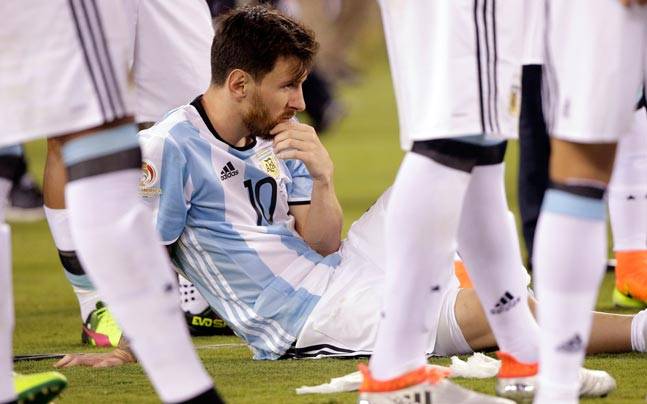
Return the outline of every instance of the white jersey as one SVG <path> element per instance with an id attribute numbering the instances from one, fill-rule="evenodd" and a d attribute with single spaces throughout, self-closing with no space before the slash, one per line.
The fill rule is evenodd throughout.
<path id="1" fill-rule="evenodd" d="M 515 0 L 407 0 L 379 0 L 398 108 L 402 147 L 408 150 L 413 141 L 486 134 L 498 138 L 515 138 L 517 133 L 520 103 L 521 63 L 523 40 L 523 1 Z"/>
<path id="2" fill-rule="evenodd" d="M 198 98 L 191 104 L 173 110 L 155 126 L 140 133 L 145 169 L 140 190 L 146 202 L 154 209 L 161 238 L 167 245 L 176 242 L 173 255 L 176 265 L 192 281 L 209 303 L 252 348 L 256 359 L 276 359 L 292 346 L 305 321 L 327 287 L 330 278 L 341 259 L 337 253 L 324 257 L 313 251 L 294 229 L 294 217 L 289 214 L 289 205 L 309 203 L 313 183 L 304 164 L 297 160 L 280 160 L 273 154 L 271 141 L 258 139 L 248 146 L 240 148 L 229 145 L 222 140 L 211 126 Z"/>

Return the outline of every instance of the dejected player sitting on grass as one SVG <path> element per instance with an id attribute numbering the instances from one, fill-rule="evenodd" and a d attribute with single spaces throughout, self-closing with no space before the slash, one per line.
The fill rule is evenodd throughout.
<path id="1" fill-rule="evenodd" d="M 367 355 L 373 351 L 384 283 L 384 212 L 389 200 L 389 190 L 351 227 L 347 239 L 341 241 L 342 213 L 333 187 L 333 163 L 312 127 L 293 121 L 294 114 L 305 109 L 301 89 L 317 45 L 307 30 L 277 13 L 261 7 L 238 10 L 221 21 L 212 48 L 212 81 L 209 90 L 189 104 L 175 109 L 153 127 L 140 133 L 147 174 L 142 181 L 142 195 L 156 215 L 157 227 L 179 270 L 193 282 L 207 301 L 252 350 L 255 359 L 268 359 Z M 453 355 L 497 346 L 475 293 L 452 278 L 452 285 L 445 294 L 437 330 L 430 330 L 428 354 Z M 647 328 L 645 311 L 633 316 L 598 314 L 589 352 L 644 351 Z M 135 359 L 122 349 L 106 354 L 68 355 L 56 365 L 118 365 Z M 517 304 L 519 300 L 512 296 L 501 306 Z"/>

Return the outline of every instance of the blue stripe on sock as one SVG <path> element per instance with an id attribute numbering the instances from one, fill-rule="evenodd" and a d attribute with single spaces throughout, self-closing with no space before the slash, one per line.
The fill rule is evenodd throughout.
<path id="1" fill-rule="evenodd" d="M 90 290 L 96 290 L 89 278 L 87 274 L 85 275 L 76 275 L 66 271 L 63 271 L 71 284 L 76 287 L 81 289 Z"/>
<path id="2" fill-rule="evenodd" d="M 69 141 L 63 147 L 62 153 L 65 164 L 69 166 L 84 161 L 108 155 L 125 150 L 131 149 L 139 146 L 136 125 L 132 124 L 125 124 L 117 127 L 99 131 L 94 134 Z"/>
<path id="3" fill-rule="evenodd" d="M 558 214 L 562 214 L 579 218 L 584 219 L 604 221 L 606 217 L 606 209 L 604 201 L 601 199 L 589 198 L 554 189 L 548 189 L 545 195 L 542 206 L 542 211 L 550 212 Z"/>
<path id="4" fill-rule="evenodd" d="M 1 147 L 0 150 L 0 156 L 22 156 L 23 154 L 23 150 L 21 145 L 12 145 L 14 146 Z"/>

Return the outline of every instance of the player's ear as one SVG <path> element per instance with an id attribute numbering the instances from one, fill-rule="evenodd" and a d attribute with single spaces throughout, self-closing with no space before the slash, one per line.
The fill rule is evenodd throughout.
<path id="1" fill-rule="evenodd" d="M 249 90 L 251 78 L 249 74 L 239 69 L 234 69 L 228 75 L 226 83 L 230 93 L 238 100 L 244 99 Z"/>

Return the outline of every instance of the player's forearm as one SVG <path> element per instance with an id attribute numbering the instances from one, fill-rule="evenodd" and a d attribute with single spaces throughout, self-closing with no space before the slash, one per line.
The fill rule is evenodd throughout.
<path id="1" fill-rule="evenodd" d="M 313 188 L 311 196 L 311 202 L 306 222 L 303 231 L 303 236 L 306 242 L 316 251 L 322 255 L 327 255 L 334 252 L 339 248 L 341 241 L 341 233 L 343 222 L 343 216 L 341 207 L 337 199 L 332 179 L 323 181 L 319 180 L 313 181 Z"/>

